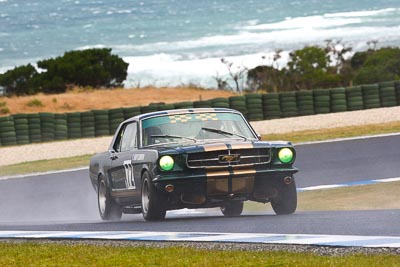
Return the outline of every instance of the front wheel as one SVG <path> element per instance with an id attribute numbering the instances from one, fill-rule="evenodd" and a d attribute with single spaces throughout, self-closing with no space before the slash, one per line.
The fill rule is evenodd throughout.
<path id="1" fill-rule="evenodd" d="M 165 200 L 164 202 L 161 195 L 157 194 L 156 190 L 151 181 L 149 173 L 145 172 L 142 177 L 142 188 L 141 192 L 142 204 L 142 210 L 143 218 L 147 221 L 157 221 L 164 220 L 166 215 Z"/>
<path id="2" fill-rule="evenodd" d="M 244 203 L 243 202 L 243 201 L 232 201 L 225 204 L 225 205 L 221 207 L 221 212 L 222 212 L 224 216 L 231 217 L 236 216 L 240 216 L 243 210 Z"/>
<path id="3" fill-rule="evenodd" d="M 277 189 L 278 193 L 276 197 L 271 200 L 271 205 L 274 211 L 277 215 L 281 215 L 290 214 L 294 213 L 297 207 L 297 195 L 296 186 L 294 178 L 292 178 L 292 180 L 290 184 L 285 184 L 282 182 L 278 185 Z"/>
<path id="4" fill-rule="evenodd" d="M 119 205 L 115 203 L 115 202 L 111 197 L 109 190 L 107 186 L 106 180 L 104 176 L 101 176 L 98 182 L 98 188 L 97 192 L 98 206 L 100 217 L 104 220 L 108 221 L 109 220 L 120 220 L 122 216 L 122 211 Z"/>

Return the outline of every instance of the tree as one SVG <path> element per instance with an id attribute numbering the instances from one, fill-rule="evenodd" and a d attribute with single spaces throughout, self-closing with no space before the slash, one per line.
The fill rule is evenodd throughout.
<path id="1" fill-rule="evenodd" d="M 276 92 L 279 90 L 285 90 L 286 86 L 284 69 L 283 71 L 275 68 L 271 66 L 257 66 L 257 67 L 248 71 L 247 80 L 247 84 L 249 87 L 249 89 L 253 91 L 262 89 L 268 92 Z"/>
<path id="2" fill-rule="evenodd" d="M 226 65 L 227 68 L 230 76 L 233 81 L 234 81 L 235 85 L 236 92 L 241 92 L 242 90 L 241 91 L 242 86 L 241 86 L 246 73 L 247 73 L 248 69 L 246 67 L 240 66 L 236 66 L 236 68 L 233 67 L 233 62 L 227 61 L 226 59 L 222 58 L 221 57 L 221 62 Z"/>
<path id="3" fill-rule="evenodd" d="M 288 63 L 288 74 L 292 77 L 293 83 L 293 89 L 298 90 L 302 89 L 325 88 L 333 87 L 341 83 L 341 79 L 338 74 L 334 74 L 330 72 L 330 64 L 331 62 L 330 57 L 326 50 L 320 47 L 314 46 L 308 46 L 290 53 L 290 60 Z"/>
<path id="4" fill-rule="evenodd" d="M 111 54 L 111 49 L 103 48 L 105 49 L 91 49 L 80 51 L 75 51 L 67 52 L 61 57 L 39 61 L 36 65 L 44 71 L 39 72 L 30 64 L 25 66 L 17 67 L 0 75 L 0 85 L 4 86 L 8 95 L 25 95 L 34 94 L 40 91 L 47 93 L 56 93 L 65 92 L 68 86 L 89 86 L 97 88 L 107 88 L 123 86 L 123 82 L 127 76 L 127 69 L 129 64 L 125 62 L 117 56 Z"/>
<path id="5" fill-rule="evenodd" d="M 35 68 L 31 64 L 27 64 L 29 65 L 17 67 L 4 73 L 5 74 L 0 74 L 0 85 L 5 88 L 6 95 L 10 96 L 15 95 L 19 96 L 22 95 L 31 95 L 37 93 L 38 89 L 37 84 L 36 86 L 33 78 L 38 74 Z"/>
<path id="6" fill-rule="evenodd" d="M 369 50 L 368 54 L 364 55 L 365 59 L 362 64 L 358 69 L 354 79 L 355 84 L 360 84 L 375 83 L 383 81 L 397 80 L 400 79 L 400 48 L 385 47 L 375 51 Z"/>
<path id="7" fill-rule="evenodd" d="M 127 74 L 127 69 L 129 64 L 125 62 L 117 56 L 111 54 L 111 49 L 103 48 L 105 49 L 91 49 L 80 51 L 74 51 L 66 52 L 62 57 L 58 57 L 54 59 L 43 60 L 38 62 L 38 67 L 45 70 L 43 74 L 42 80 L 51 84 L 54 83 L 58 84 L 61 83 L 82 86 L 103 87 L 107 88 L 123 86 L 123 82 L 126 78 Z M 44 88 L 46 91 L 52 88 Z"/>

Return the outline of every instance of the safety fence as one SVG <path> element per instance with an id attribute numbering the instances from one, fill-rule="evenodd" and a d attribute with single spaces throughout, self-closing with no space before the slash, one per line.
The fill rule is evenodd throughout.
<path id="1" fill-rule="evenodd" d="M 120 123 L 126 119 L 143 113 L 173 109 L 194 108 L 231 108 L 240 111 L 251 121 L 264 120 L 300 116 L 386 107 L 390 107 L 400 105 L 400 81 L 390 81 L 381 83 L 342 88 L 309 90 L 305 91 L 259 94 L 254 93 L 241 96 L 234 96 L 227 98 L 217 98 L 209 100 L 192 102 L 188 101 L 172 104 L 154 103 L 147 106 L 118 108 L 106 110 L 94 110 L 83 112 L 76 112 L 59 114 L 45 112 L 33 114 L 17 114 L 4 117 L 0 117 L 0 146 L 5 146 L 70 139 L 85 138 L 112 135 Z"/>

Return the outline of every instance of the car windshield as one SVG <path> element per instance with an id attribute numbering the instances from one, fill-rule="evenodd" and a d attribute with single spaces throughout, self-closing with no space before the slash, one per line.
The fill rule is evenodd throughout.
<path id="1" fill-rule="evenodd" d="M 163 144 L 187 142 L 203 142 L 207 140 L 224 139 L 230 138 L 231 139 L 251 140 L 256 139 L 254 134 L 249 127 L 241 115 L 235 113 L 221 112 L 206 112 L 202 113 L 189 113 L 170 115 L 164 115 L 146 119 L 142 121 L 143 138 L 142 142 L 143 146 L 161 145 Z"/>

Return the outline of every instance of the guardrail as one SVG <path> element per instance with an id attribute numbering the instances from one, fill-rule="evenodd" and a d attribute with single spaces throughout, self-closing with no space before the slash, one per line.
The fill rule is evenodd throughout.
<path id="1" fill-rule="evenodd" d="M 35 114 L 17 114 L 4 117 L 0 117 L 0 146 L 5 146 L 70 139 L 86 138 L 111 135 L 122 121 L 131 117 L 144 113 L 164 110 L 186 108 L 232 108 L 240 111 L 251 121 L 319 114 L 395 106 L 400 105 L 400 81 L 390 81 L 381 83 L 342 88 L 322 89 L 303 91 L 260 94 L 247 94 L 243 96 L 234 96 L 227 98 L 217 98 L 209 100 L 192 102 L 188 101 L 172 104 L 154 103 L 147 106 L 120 108 L 105 110 L 94 110 L 83 112 L 75 112 L 61 114 L 44 112 Z"/>

